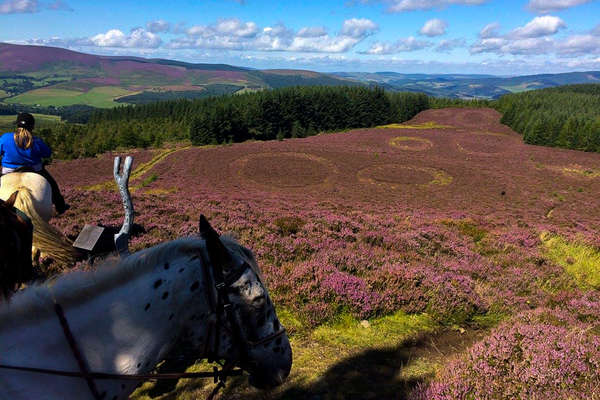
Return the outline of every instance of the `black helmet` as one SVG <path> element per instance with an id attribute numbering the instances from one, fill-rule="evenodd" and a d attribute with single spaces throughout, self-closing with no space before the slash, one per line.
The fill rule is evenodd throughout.
<path id="1" fill-rule="evenodd" d="M 35 121 L 34 116 L 28 113 L 19 113 L 17 117 L 16 123 L 17 127 L 26 129 L 31 132 L 34 128 L 35 124 Z"/>

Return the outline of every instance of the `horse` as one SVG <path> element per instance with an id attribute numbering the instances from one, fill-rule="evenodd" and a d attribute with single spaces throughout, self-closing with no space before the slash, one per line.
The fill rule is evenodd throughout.
<path id="1" fill-rule="evenodd" d="M 253 254 L 231 237 L 218 235 L 205 218 L 201 216 L 199 236 L 177 239 L 132 254 L 117 261 L 106 261 L 94 271 L 73 271 L 62 275 L 49 284 L 32 286 L 16 294 L 8 305 L 0 305 L 0 399 L 125 399 L 144 379 L 132 378 L 131 374 L 147 374 L 176 347 L 175 343 L 183 339 L 193 348 L 198 359 L 226 360 L 230 364 L 234 363 L 250 374 L 249 384 L 262 389 L 280 385 L 289 374 L 292 362 L 291 346 L 284 328 L 279 321 Z M 25 367 L 43 370 L 83 371 L 75 376 L 59 376 L 17 369 Z M 98 373 L 111 374 L 107 379 L 94 379 Z"/>
<path id="2" fill-rule="evenodd" d="M 72 242 L 55 228 L 48 224 L 53 214 L 51 195 L 51 187 L 44 177 L 38 174 L 30 172 L 14 172 L 1 176 L 0 181 L 0 199 L 6 200 L 13 192 L 19 192 L 13 205 L 30 218 L 34 226 L 32 253 L 33 260 L 37 263 L 39 256 L 47 256 L 63 264 L 72 264 L 78 256 L 77 252 L 72 246 Z"/>
<path id="3" fill-rule="evenodd" d="M 33 269 L 31 256 L 32 238 L 33 228 L 28 218 L 13 207 L 18 193 L 14 192 L 6 201 L 0 200 L 0 301 L 8 299 L 12 292 L 22 284 L 30 280 L 33 276 Z"/>

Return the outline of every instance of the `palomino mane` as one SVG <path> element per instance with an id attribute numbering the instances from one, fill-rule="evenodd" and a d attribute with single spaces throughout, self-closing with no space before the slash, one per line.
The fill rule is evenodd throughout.
<path id="1" fill-rule="evenodd" d="M 198 254 L 204 250 L 205 245 L 202 239 L 195 237 L 178 239 L 139 251 L 122 260 L 118 259 L 105 260 L 95 271 L 76 271 L 67 273 L 50 282 L 44 282 L 30 287 L 25 291 L 15 294 L 8 303 L 0 304 L 0 330 L 4 327 L 13 327 L 19 323 L 49 317 L 55 317 L 53 304 L 58 303 L 65 307 L 80 305 L 92 299 L 99 294 L 122 285 L 133 279 L 157 268 L 163 268 L 165 263 L 179 256 Z"/>

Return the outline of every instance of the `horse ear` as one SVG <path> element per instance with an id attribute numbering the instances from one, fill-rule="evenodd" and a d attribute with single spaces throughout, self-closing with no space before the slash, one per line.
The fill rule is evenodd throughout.
<path id="1" fill-rule="evenodd" d="M 13 207 L 17 197 L 18 193 L 18 191 L 13 192 L 11 195 L 5 202 L 9 207 Z"/>
<path id="2" fill-rule="evenodd" d="M 201 215 L 199 222 L 199 233 L 201 238 L 205 240 L 207 251 L 212 262 L 220 266 L 224 269 L 228 267 L 231 262 L 231 256 L 221 241 L 217 232 L 212 227 L 204 215 Z"/>

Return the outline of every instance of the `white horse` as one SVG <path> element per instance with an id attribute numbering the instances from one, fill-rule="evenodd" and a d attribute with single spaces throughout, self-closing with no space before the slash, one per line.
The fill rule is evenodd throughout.
<path id="1" fill-rule="evenodd" d="M 115 264 L 102 266 L 95 272 L 72 272 L 44 285 L 30 287 L 15 295 L 9 303 L 0 306 L 0 399 L 13 400 L 126 399 L 140 382 L 116 378 L 86 381 L 80 377 L 67 377 L 10 369 L 5 366 L 74 371 L 82 371 L 55 311 L 57 303 L 61 306 L 84 363 L 90 373 L 133 374 L 149 373 L 174 348 L 174 344 L 183 337 L 196 349 L 194 357 L 232 360 L 250 374 L 250 384 L 261 389 L 281 384 L 291 369 L 292 355 L 288 338 L 278 320 L 252 253 L 232 239 L 220 237 L 201 216 L 200 238 L 183 238 L 135 253 Z"/>
<path id="2" fill-rule="evenodd" d="M 34 227 L 32 255 L 36 263 L 40 255 L 50 257 L 65 264 L 73 263 L 77 255 L 76 251 L 72 246 L 72 242 L 48 223 L 53 214 L 53 210 L 51 197 L 52 193 L 50 185 L 45 178 L 38 174 L 29 172 L 16 172 L 3 175 L 0 179 L 0 199 L 7 200 L 14 192 L 18 192 L 14 206 L 28 216 L 32 221 Z"/>

